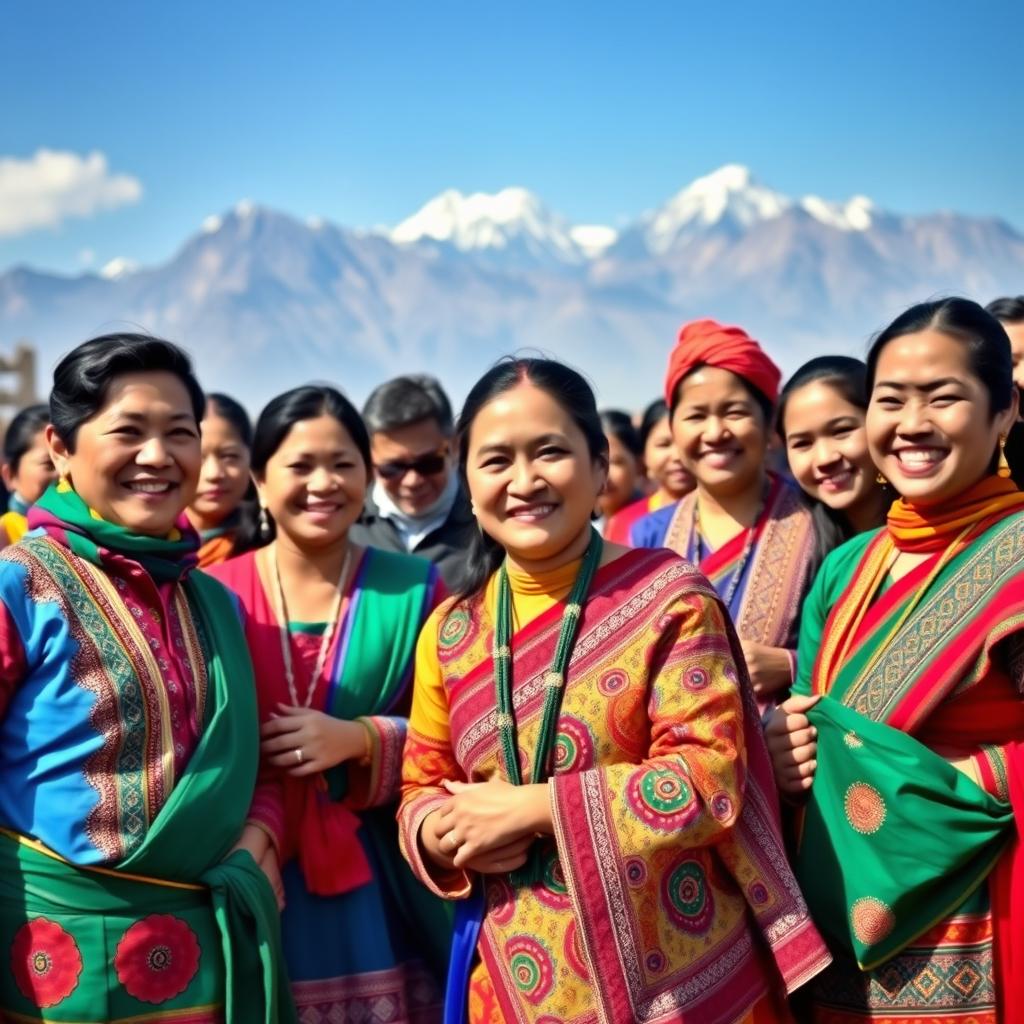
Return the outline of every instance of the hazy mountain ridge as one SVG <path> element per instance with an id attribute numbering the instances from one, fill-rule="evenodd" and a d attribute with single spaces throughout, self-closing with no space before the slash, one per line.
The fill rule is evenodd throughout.
<path id="1" fill-rule="evenodd" d="M 745 325 L 790 370 L 810 355 L 829 350 L 862 354 L 867 337 L 910 302 L 956 290 L 986 302 L 997 294 L 1024 291 L 1024 238 L 1005 222 L 946 213 L 911 217 L 881 210 L 863 196 L 835 203 L 814 196 L 792 199 L 758 184 L 747 169 L 732 164 L 696 181 L 658 208 L 618 231 L 601 225 L 573 225 L 524 189 L 507 189 L 493 196 L 446 192 L 388 233 L 359 231 L 245 204 L 208 222 L 164 265 L 134 270 L 121 263 L 117 275 L 67 277 L 18 267 L 0 275 L 0 338 L 6 347 L 25 336 L 39 346 L 41 378 L 63 351 L 92 334 L 130 323 L 177 340 L 194 352 L 205 386 L 237 393 L 254 406 L 282 388 L 314 378 L 336 381 L 358 400 L 386 375 L 415 370 L 437 373 L 457 398 L 497 356 L 527 347 L 545 350 L 583 368 L 599 387 L 602 402 L 637 406 L 658 393 L 666 355 L 682 320 L 708 315 Z"/>

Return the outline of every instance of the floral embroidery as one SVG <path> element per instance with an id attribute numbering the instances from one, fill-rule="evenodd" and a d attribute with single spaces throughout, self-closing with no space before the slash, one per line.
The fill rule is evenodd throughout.
<path id="1" fill-rule="evenodd" d="M 132 925 L 123 935 L 117 947 L 114 964 L 119 979 L 128 993 L 143 1002 L 158 1005 L 184 992 L 198 971 L 200 958 L 200 946 L 194 933 L 185 921 L 170 915 L 149 915 Z"/>
<path id="2" fill-rule="evenodd" d="M 881 794 L 872 786 L 864 782 L 858 782 L 849 786 L 845 793 L 844 806 L 846 817 L 852 828 L 862 834 L 869 835 L 878 831 L 884 823 L 887 815 L 887 809 Z"/>
<path id="3" fill-rule="evenodd" d="M 559 732 L 556 738 L 554 756 L 556 773 L 586 770 L 593 766 L 594 754 L 594 742 L 592 733 L 583 721 L 575 717 L 564 715 L 559 719 Z"/>
<path id="4" fill-rule="evenodd" d="M 895 916 L 891 908 L 879 899 L 872 897 L 864 897 L 855 901 L 851 908 L 851 921 L 854 934 L 858 940 L 866 945 L 872 945 L 882 941 L 890 934 L 895 926 Z"/>
<path id="5" fill-rule="evenodd" d="M 700 809 L 688 780 L 682 768 L 672 765 L 662 768 L 654 768 L 633 776 L 627 788 L 627 802 L 633 813 L 647 825 L 661 832 L 673 832 L 685 826 L 696 817 Z"/>
<path id="6" fill-rule="evenodd" d="M 714 904 L 703 869 L 697 861 L 685 858 L 670 872 L 666 875 L 662 883 L 662 901 L 670 920 L 687 932 L 704 933 L 711 927 L 714 914 Z"/>
<path id="7" fill-rule="evenodd" d="M 844 735 L 843 739 L 846 746 L 851 749 L 858 749 L 863 747 L 863 742 L 853 730 L 848 730 Z"/>
<path id="8" fill-rule="evenodd" d="M 37 917 L 23 925 L 15 935 L 11 949 L 11 969 L 18 987 L 24 996 L 40 1008 L 53 1007 L 65 999 L 76 989 L 83 966 L 82 957 L 73 937 L 58 924 L 44 917 Z"/>

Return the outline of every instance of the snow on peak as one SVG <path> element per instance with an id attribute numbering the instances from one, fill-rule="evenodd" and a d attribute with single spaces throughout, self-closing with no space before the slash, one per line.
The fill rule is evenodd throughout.
<path id="1" fill-rule="evenodd" d="M 139 266 L 137 262 L 121 257 L 117 257 L 106 263 L 100 270 L 100 276 L 109 280 L 116 280 L 129 275 L 137 271 Z"/>
<path id="2" fill-rule="evenodd" d="M 614 228 L 603 225 L 576 225 L 570 229 L 570 236 L 573 241 L 587 257 L 593 259 L 599 257 L 617 241 L 618 233 Z"/>
<path id="3" fill-rule="evenodd" d="M 209 234 L 216 233 L 222 227 L 223 221 L 222 217 L 218 215 L 209 215 L 201 222 L 201 229 L 204 234 Z"/>
<path id="4" fill-rule="evenodd" d="M 845 231 L 867 231 L 873 223 L 872 215 L 876 210 L 875 204 L 866 196 L 856 196 L 844 203 L 828 201 L 816 196 L 810 195 L 803 198 L 800 203 L 801 207 L 814 218 L 824 224 Z"/>
<path id="5" fill-rule="evenodd" d="M 578 263 L 584 258 L 583 248 L 573 237 L 573 228 L 564 217 L 549 210 L 534 194 L 523 188 L 510 187 L 493 194 L 479 192 L 466 195 L 455 189 L 447 190 L 431 200 L 416 213 L 396 226 L 389 234 L 395 244 L 408 245 L 427 239 L 449 243 L 461 251 L 525 249 L 530 255 L 553 257 L 563 262 Z"/>
<path id="6" fill-rule="evenodd" d="M 653 252 L 666 252 L 682 235 L 728 221 L 739 228 L 748 228 L 760 221 L 777 218 L 793 204 L 789 198 L 758 183 L 748 168 L 737 164 L 728 164 L 707 175 L 699 178 L 683 189 L 651 217 L 646 233 L 648 245 Z"/>

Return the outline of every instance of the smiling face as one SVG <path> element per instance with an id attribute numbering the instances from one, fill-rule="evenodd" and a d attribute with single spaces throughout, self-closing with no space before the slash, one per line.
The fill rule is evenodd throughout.
<path id="1" fill-rule="evenodd" d="M 797 482 L 806 493 L 836 511 L 845 512 L 876 500 L 876 470 L 868 450 L 864 410 L 847 400 L 835 386 L 824 381 L 813 381 L 789 394 L 786 404 L 783 426 L 789 466 Z"/>
<path id="2" fill-rule="evenodd" d="M 47 429 L 47 439 L 55 466 L 60 474 L 68 477 L 79 496 L 104 519 L 140 534 L 165 537 L 171 530 L 181 512 L 194 496 L 200 465 L 200 436 L 188 392 L 180 379 L 167 371 L 122 374 L 112 380 L 101 409 L 79 427 L 72 453 L 50 425 Z"/>
<path id="3" fill-rule="evenodd" d="M 17 471 L 12 472 L 9 466 L 4 465 L 2 474 L 5 485 L 9 491 L 17 493 L 30 505 L 38 500 L 50 484 L 58 478 L 47 441 L 45 429 L 41 429 L 34 437 L 31 444 L 18 461 Z"/>
<path id="4" fill-rule="evenodd" d="M 679 398 L 672 419 L 673 436 L 686 468 L 695 476 L 698 487 L 716 495 L 735 495 L 760 486 L 763 478 L 768 441 L 763 412 L 747 387 L 739 377 L 727 370 L 707 366 L 697 369 L 679 384 Z"/>
<path id="5" fill-rule="evenodd" d="M 326 413 L 317 417 L 296 422 L 268 461 L 263 474 L 256 481 L 260 497 L 273 517 L 279 532 L 300 549 L 328 547 L 341 541 L 362 511 L 367 485 L 367 468 L 350 434 L 338 420 Z"/>
<path id="6" fill-rule="evenodd" d="M 198 529 L 210 529 L 219 525 L 239 506 L 249 486 L 249 451 L 230 422 L 209 406 L 201 425 L 201 473 L 195 497 L 188 510 L 189 517 Z"/>
<path id="7" fill-rule="evenodd" d="M 988 473 L 1000 434 L 1007 433 L 1016 416 L 1016 388 L 1010 408 L 992 416 L 988 391 L 971 370 L 966 345 L 945 333 L 929 329 L 897 338 L 885 345 L 879 356 L 866 421 L 868 441 L 873 459 L 901 496 L 919 505 L 935 505 L 966 491 Z"/>
<path id="8" fill-rule="evenodd" d="M 618 438 L 614 433 L 609 431 L 605 434 L 609 447 L 609 465 L 607 482 L 598 502 L 602 515 L 609 517 L 630 502 L 634 497 L 640 477 L 640 464 L 638 458 Z"/>
<path id="9" fill-rule="evenodd" d="M 436 420 L 431 417 L 404 426 L 375 432 L 371 437 L 371 457 L 377 472 L 377 477 L 393 502 L 405 515 L 418 516 L 427 513 L 440 499 L 445 490 L 452 469 L 448 438 Z"/>
<path id="10" fill-rule="evenodd" d="M 1003 326 L 1010 340 L 1012 356 L 1014 380 L 1018 388 L 1024 389 L 1024 321 L 1015 323 L 1003 322 Z"/>
<path id="11" fill-rule="evenodd" d="M 468 440 L 466 472 L 471 497 L 479 525 L 521 566 L 555 561 L 563 552 L 575 552 L 575 545 L 589 534 L 591 513 L 606 478 L 606 469 L 591 455 L 585 436 L 568 411 L 546 392 L 525 381 L 483 406 L 473 420 Z"/>
<path id="12" fill-rule="evenodd" d="M 650 431 L 644 448 L 644 461 L 648 478 L 656 484 L 659 490 L 666 492 L 674 499 L 678 499 L 693 489 L 695 482 L 693 476 L 684 464 L 673 439 L 670 417 L 666 414 Z"/>

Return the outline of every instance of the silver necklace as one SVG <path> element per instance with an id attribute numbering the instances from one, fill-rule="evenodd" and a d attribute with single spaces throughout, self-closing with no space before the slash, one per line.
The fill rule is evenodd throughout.
<path id="1" fill-rule="evenodd" d="M 336 593 L 330 617 L 323 635 L 314 669 L 307 691 L 300 705 L 296 686 L 286 606 L 277 557 L 277 546 L 275 542 L 272 553 L 271 564 L 274 579 L 275 613 L 278 619 L 279 635 L 289 694 L 293 705 L 310 708 L 316 687 L 324 668 L 326 660 L 336 629 L 345 592 L 352 552 L 352 544 L 348 546 L 336 586 Z"/>

